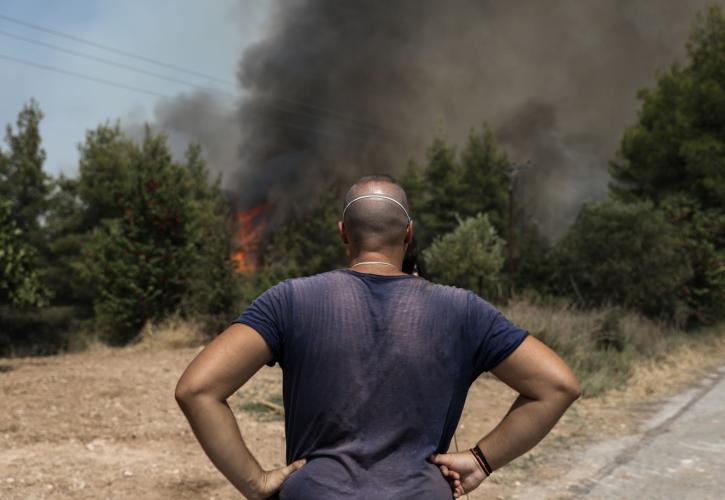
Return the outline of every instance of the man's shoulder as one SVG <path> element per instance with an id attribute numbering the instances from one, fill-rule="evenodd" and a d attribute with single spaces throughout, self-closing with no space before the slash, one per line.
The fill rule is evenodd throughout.
<path id="1" fill-rule="evenodd" d="M 340 269 L 331 270 L 309 275 L 299 276 L 288 278 L 282 281 L 294 286 L 298 285 L 322 283 L 340 280 L 344 277 L 344 271 Z"/>
<path id="2" fill-rule="evenodd" d="M 437 283 L 429 282 L 429 287 L 430 293 L 444 300 L 448 301 L 461 307 L 462 308 L 467 309 L 470 305 L 478 302 L 490 305 L 487 301 L 471 290 L 453 285 L 448 285 Z"/>
<path id="3" fill-rule="evenodd" d="M 344 273 L 339 269 L 309 275 L 290 277 L 279 281 L 272 287 L 283 291 L 287 291 L 303 289 L 318 288 L 328 286 L 334 282 L 338 282 L 345 279 Z"/>
<path id="4" fill-rule="evenodd" d="M 411 276 L 404 281 L 417 292 L 444 301 L 464 306 L 474 302 L 480 302 L 490 306 L 488 302 L 471 290 L 451 285 L 439 284 L 419 276 Z M 354 279 L 356 275 L 343 268 L 339 268 L 310 275 L 287 278 L 279 282 L 276 286 L 290 290 L 294 290 L 332 287 L 349 282 Z"/>

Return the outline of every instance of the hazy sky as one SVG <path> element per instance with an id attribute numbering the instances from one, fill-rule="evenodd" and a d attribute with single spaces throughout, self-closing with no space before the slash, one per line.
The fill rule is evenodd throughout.
<path id="1" fill-rule="evenodd" d="M 153 119 L 154 109 L 161 97 L 114 87 L 7 60 L 5 56 L 142 89 L 152 93 L 172 96 L 193 92 L 194 87 L 130 71 L 7 36 L 12 35 L 109 60 L 230 94 L 227 98 L 231 109 L 239 92 L 238 87 L 215 82 L 89 46 L 71 39 L 30 28 L 3 18 L 9 17 L 45 28 L 232 82 L 236 81 L 237 66 L 244 48 L 262 36 L 269 13 L 266 0 L 120 0 L 0 0 L 0 125 L 14 122 L 22 106 L 33 97 L 37 99 L 45 116 L 41 126 L 43 142 L 48 155 L 45 170 L 55 175 L 60 172 L 70 175 L 77 173 L 77 143 L 84 141 L 85 131 L 107 120 L 121 119 L 123 125 Z"/>

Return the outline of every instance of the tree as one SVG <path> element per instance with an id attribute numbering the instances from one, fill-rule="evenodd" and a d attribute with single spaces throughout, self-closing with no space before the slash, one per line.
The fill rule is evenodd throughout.
<path id="1" fill-rule="evenodd" d="M 341 204 L 342 197 L 338 186 L 329 185 L 323 188 L 313 204 L 305 210 L 299 208 L 292 213 L 279 229 L 271 234 L 263 250 L 263 268 L 274 269 L 273 275 L 289 277 L 309 275 L 345 266 L 346 260 L 343 246 L 337 227 L 337 222 L 340 218 L 342 209 Z"/>
<path id="2" fill-rule="evenodd" d="M 217 318 L 224 322 L 236 304 L 238 281 L 234 271 L 235 265 L 231 258 L 234 248 L 234 228 L 231 222 L 231 208 L 221 191 L 221 176 L 217 176 L 213 182 L 209 183 L 209 172 L 199 144 L 190 144 L 186 152 L 186 160 L 183 166 L 188 173 L 186 180 L 189 186 L 191 211 L 194 215 L 189 222 L 189 230 L 193 243 L 193 261 L 191 266 L 188 287 L 180 303 L 179 308 L 185 316 L 204 317 Z M 212 327 L 221 326 L 212 323 Z"/>
<path id="3" fill-rule="evenodd" d="M 46 154 L 41 145 L 39 125 L 43 115 L 36 101 L 32 99 L 19 113 L 16 123 L 16 132 L 7 124 L 5 140 L 9 150 L 5 153 L 0 152 L 0 199 L 9 200 L 11 204 L 10 215 L 31 245 L 36 247 L 42 244 L 39 222 L 46 206 L 46 196 L 48 192 L 48 178 L 42 169 Z"/>
<path id="4" fill-rule="evenodd" d="M 504 296 L 504 282 L 501 273 L 505 259 L 503 253 L 504 242 L 498 236 L 487 214 L 479 214 L 464 220 L 459 219 L 459 226 L 451 232 L 437 238 L 423 253 L 429 275 L 435 281 L 468 289 L 489 300 L 494 300 Z"/>
<path id="5" fill-rule="evenodd" d="M 102 220 L 123 217 L 124 207 L 123 202 L 130 176 L 138 164 L 134 165 L 138 155 L 138 147 L 120 130 L 120 125 L 117 121 L 113 126 L 107 123 L 86 132 L 85 142 L 79 146 L 79 175 L 77 193 L 84 206 L 80 229 L 86 231 L 98 225 Z"/>
<path id="6" fill-rule="evenodd" d="M 426 163 L 421 165 L 411 162 L 408 170 L 401 180 L 403 186 L 409 193 L 409 200 L 413 217 L 417 220 L 416 231 L 416 237 L 421 247 L 425 248 L 432 242 L 435 237 L 447 233 L 456 226 L 457 200 L 463 188 L 461 180 L 461 168 L 455 148 L 449 145 L 443 137 L 437 136 L 426 151 Z M 414 179 L 418 182 L 416 186 L 407 184 Z"/>
<path id="7" fill-rule="evenodd" d="M 21 230 L 11 218 L 11 204 L 9 200 L 0 200 L 0 303 L 8 303 L 15 307 L 43 306 L 47 301 L 47 292 L 41 284 L 37 271 L 34 267 L 35 250 L 23 241 Z"/>
<path id="8" fill-rule="evenodd" d="M 506 154 L 496 145 L 493 132 L 485 126 L 479 133 L 474 130 L 470 132 L 465 146 L 461 153 L 462 179 L 464 188 L 458 201 L 458 211 L 462 217 L 470 217 L 480 212 L 489 214 L 489 219 L 499 235 L 507 235 L 507 214 L 509 199 L 508 188 L 510 180 L 510 174 L 511 162 Z"/>
<path id="9" fill-rule="evenodd" d="M 703 210 L 698 201 L 686 195 L 675 195 L 662 201 L 662 210 L 667 221 L 677 229 L 680 246 L 685 252 L 693 274 L 683 288 L 683 297 L 691 312 L 690 322 L 696 324 L 713 323 L 725 317 L 725 212 L 714 209 Z"/>
<path id="10" fill-rule="evenodd" d="M 231 260 L 231 231 L 225 224 L 228 216 L 216 183 L 207 187 L 206 170 L 197 145 L 188 149 L 186 165 L 179 165 L 172 160 L 165 134 L 154 135 L 147 126 L 145 138 L 139 146 L 132 144 L 128 155 L 128 168 L 116 183 L 106 171 L 95 169 L 81 171 L 80 187 L 86 183 L 85 174 L 107 180 L 106 186 L 112 186 L 113 195 L 107 198 L 92 192 L 93 184 L 87 183 L 89 191 L 82 196 L 87 200 L 96 200 L 96 207 L 104 207 L 103 213 L 118 216 L 101 218 L 83 249 L 84 259 L 78 270 L 86 279 L 95 294 L 94 306 L 97 322 L 112 343 L 123 343 L 134 337 L 147 320 L 156 320 L 177 311 L 183 315 L 220 313 L 233 299 L 233 290 L 224 288 L 230 283 L 233 266 Z M 117 144 L 128 144 L 125 138 L 112 133 Z M 115 162 L 105 163 L 112 172 L 117 166 Z"/>
<path id="11" fill-rule="evenodd" d="M 666 218 L 677 229 L 681 246 L 685 251 L 693 274 L 684 287 L 683 298 L 690 308 L 693 322 L 711 322 L 725 317 L 724 303 L 725 243 L 723 224 L 725 219 L 725 119 L 725 15 L 721 7 L 712 5 L 697 15 L 687 45 L 688 60 L 684 66 L 674 65 L 658 78 L 655 88 L 641 90 L 638 95 L 642 103 L 637 123 L 625 130 L 617 156 L 610 166 L 612 177 L 611 194 L 618 199 L 629 202 L 649 201 L 664 212 Z"/>
<path id="12" fill-rule="evenodd" d="M 76 269 L 83 266 L 81 262 L 81 249 L 88 236 L 83 222 L 86 207 L 79 195 L 79 180 L 60 176 L 53 180 L 51 192 L 48 197 L 48 209 L 45 214 L 44 232 L 47 243 L 44 254 L 44 281 L 53 294 L 52 304 L 75 307 L 74 316 L 78 319 L 90 317 L 93 295 L 87 284 L 77 279 L 78 274 Z"/>
<path id="13" fill-rule="evenodd" d="M 642 102 L 637 123 L 625 130 L 617 156 L 610 166 L 610 171 L 615 181 L 611 186 L 613 193 L 623 200 L 651 200 L 656 204 L 671 195 L 684 192 L 698 200 L 704 209 L 711 208 L 722 209 L 725 205 L 725 170 L 721 167 L 725 161 L 725 60 L 725 16 L 719 6 L 712 5 L 697 16 L 687 46 L 688 64 L 683 67 L 675 65 L 658 77 L 655 89 L 641 89 L 637 96 Z"/>
<path id="14" fill-rule="evenodd" d="M 552 260 L 556 292 L 576 297 L 583 305 L 592 306 L 615 304 L 638 310 L 650 316 L 684 321 L 690 314 L 683 296 L 684 289 L 693 272 L 675 228 L 666 221 L 662 213 L 654 208 L 651 202 L 623 203 L 612 199 L 583 206 L 575 221 L 563 239 L 556 243 Z"/>
<path id="15" fill-rule="evenodd" d="M 459 218 L 472 217 L 479 213 L 487 213 L 498 234 L 504 234 L 507 227 L 508 180 L 510 162 L 505 153 L 496 146 L 492 130 L 485 126 L 479 131 L 473 128 L 469 133 L 465 146 L 459 154 L 442 136 L 436 136 L 426 152 L 426 163 L 420 164 L 411 161 L 400 181 L 408 194 L 414 216 L 417 221 L 416 230 L 416 240 L 421 248 L 426 248 L 437 237 L 450 232 L 458 226 Z"/>

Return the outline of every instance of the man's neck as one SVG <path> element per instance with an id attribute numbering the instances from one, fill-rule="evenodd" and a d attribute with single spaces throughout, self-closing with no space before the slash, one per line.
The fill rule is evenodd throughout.
<path id="1" fill-rule="evenodd" d="M 350 268 L 358 272 L 383 275 L 403 275 L 402 268 L 403 255 L 398 255 L 382 252 L 361 252 L 350 259 Z"/>

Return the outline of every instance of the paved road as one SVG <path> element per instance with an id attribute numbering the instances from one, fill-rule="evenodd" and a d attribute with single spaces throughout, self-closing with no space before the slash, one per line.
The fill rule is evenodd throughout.
<path id="1" fill-rule="evenodd" d="M 702 382 L 700 386 L 690 390 L 664 410 L 664 414 L 650 422 L 641 438 L 629 444 L 609 463 L 604 465 L 592 478 L 569 489 L 577 499 L 698 499 L 725 499 L 725 366 Z"/>

